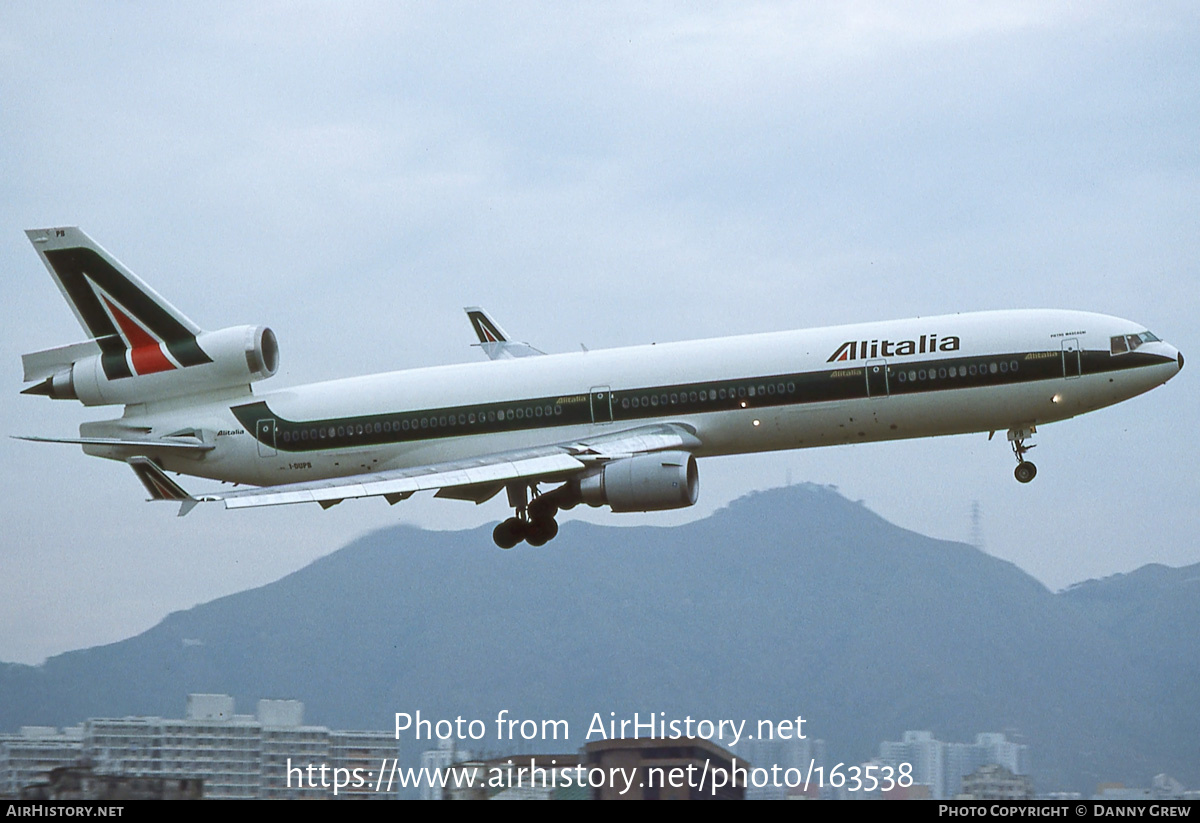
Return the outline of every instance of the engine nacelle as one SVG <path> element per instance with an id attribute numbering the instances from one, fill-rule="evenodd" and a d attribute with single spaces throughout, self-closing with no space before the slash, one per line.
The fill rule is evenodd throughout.
<path id="1" fill-rule="evenodd" d="M 25 393 L 44 394 L 56 399 L 78 399 L 85 405 L 136 404 L 242 386 L 274 375 L 278 369 L 279 351 L 277 340 L 271 329 L 263 326 L 239 326 L 198 334 L 194 340 L 201 354 L 191 359 L 202 361 L 186 366 L 163 351 L 163 344 L 154 343 L 144 349 L 126 349 L 115 354 L 95 354 L 75 361 Z M 109 372 L 126 371 L 128 376 L 109 377 L 103 361 L 110 357 Z M 111 360 L 114 356 L 123 360 L 115 370 Z"/>
<path id="2" fill-rule="evenodd" d="M 697 501 L 699 483 L 697 463 L 693 455 L 684 451 L 665 451 L 617 460 L 606 464 L 603 469 L 580 480 L 579 487 L 582 500 L 592 506 L 609 505 L 614 512 L 634 512 L 657 511 L 689 507 Z"/>

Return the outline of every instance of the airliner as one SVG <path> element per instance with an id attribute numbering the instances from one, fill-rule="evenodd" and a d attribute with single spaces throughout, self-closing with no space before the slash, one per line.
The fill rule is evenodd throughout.
<path id="1" fill-rule="evenodd" d="M 89 337 L 82 342 L 23 355 L 25 394 L 76 400 L 87 406 L 125 406 L 120 418 L 82 423 L 78 438 L 27 436 L 22 439 L 81 445 L 84 453 L 128 463 L 154 501 L 179 501 L 181 516 L 205 501 L 238 508 L 309 502 L 328 508 L 350 498 L 380 497 L 392 505 L 420 491 L 481 504 L 504 491 L 514 514 L 494 527 L 494 542 L 502 548 L 544 544 L 557 535 L 556 515 L 581 503 L 623 512 L 661 511 L 694 505 L 699 485 L 697 458 L 952 434 L 1007 432 L 1020 482 L 1031 482 L 1037 469 L 1026 457 L 1037 427 L 1124 401 L 1168 381 L 1184 366 L 1183 354 L 1138 323 L 1100 314 L 1061 310 L 991 311 L 549 355 L 511 338 L 484 309 L 466 309 L 486 361 L 354 377 L 270 391 L 256 391 L 252 385 L 277 373 L 280 351 L 275 334 L 263 325 L 204 331 L 76 227 L 29 230 L 28 237 Z M 188 493 L 170 474 L 224 481 L 217 491 Z"/>

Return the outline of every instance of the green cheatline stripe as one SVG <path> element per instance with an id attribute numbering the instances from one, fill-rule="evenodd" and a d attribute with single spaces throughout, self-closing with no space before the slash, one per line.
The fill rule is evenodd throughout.
<path id="1" fill-rule="evenodd" d="M 291 422 L 271 411 L 265 400 L 230 408 L 234 416 L 254 438 L 280 451 L 298 453 L 344 448 L 356 448 L 442 438 L 587 424 L 597 421 L 629 422 L 713 412 L 800 405 L 868 397 L 866 360 L 844 368 L 750 378 L 612 390 L 605 404 L 588 393 Z M 886 386 L 880 376 L 872 382 L 872 394 L 896 397 L 957 389 L 996 386 L 1064 378 L 1062 351 L 1049 350 L 989 356 L 931 360 L 887 365 Z M 1106 351 L 1082 352 L 1083 375 L 1120 370 L 1175 361 L 1157 355 L 1134 353 L 1112 356 Z"/>

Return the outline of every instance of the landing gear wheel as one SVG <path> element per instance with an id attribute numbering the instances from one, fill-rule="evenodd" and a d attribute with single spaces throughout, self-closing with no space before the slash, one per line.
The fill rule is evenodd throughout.
<path id="1" fill-rule="evenodd" d="M 554 516 L 557 514 L 559 508 L 555 501 L 548 495 L 542 495 L 531 502 L 528 508 L 528 516 L 531 522 L 537 522 L 545 520 L 553 521 Z"/>
<path id="2" fill-rule="evenodd" d="M 507 487 L 509 505 L 515 510 L 515 515 L 496 526 L 493 532 L 494 543 L 502 549 L 509 549 L 524 540 L 532 546 L 542 546 L 557 536 L 559 529 L 555 516 L 561 508 L 571 508 L 581 500 L 578 484 L 566 483 L 553 491 L 543 494 L 539 493 L 536 484 L 514 483 Z M 533 500 L 528 499 L 532 490 Z"/>
<path id="3" fill-rule="evenodd" d="M 1037 474 L 1037 468 L 1033 463 L 1025 460 L 1024 455 L 1033 448 L 1036 444 L 1026 444 L 1026 439 L 1036 433 L 1036 428 L 1032 426 L 1026 429 L 1009 429 L 1008 437 L 1018 464 L 1014 471 L 1014 475 L 1017 481 L 1023 484 L 1031 482 Z"/>
<path id="4" fill-rule="evenodd" d="M 510 549 L 526 537 L 527 526 L 525 522 L 513 516 L 498 524 L 493 531 L 493 540 L 500 549 Z"/>
<path id="5" fill-rule="evenodd" d="M 558 534 L 558 523 L 552 518 L 533 520 L 529 525 L 525 539 L 532 546 L 541 546 L 553 539 Z"/>
<path id="6" fill-rule="evenodd" d="M 1017 480 L 1022 483 L 1028 483 L 1033 480 L 1037 473 L 1037 468 L 1032 462 L 1024 461 L 1018 464 L 1014 471 L 1014 475 Z"/>

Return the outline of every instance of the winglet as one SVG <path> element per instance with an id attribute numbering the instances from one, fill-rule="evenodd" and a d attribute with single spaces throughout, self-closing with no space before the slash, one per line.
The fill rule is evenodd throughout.
<path id="1" fill-rule="evenodd" d="M 545 353 L 525 343 L 511 340 L 509 336 L 484 309 L 477 307 L 466 307 L 464 308 L 480 342 L 474 345 L 480 346 L 491 360 L 540 355 Z"/>

